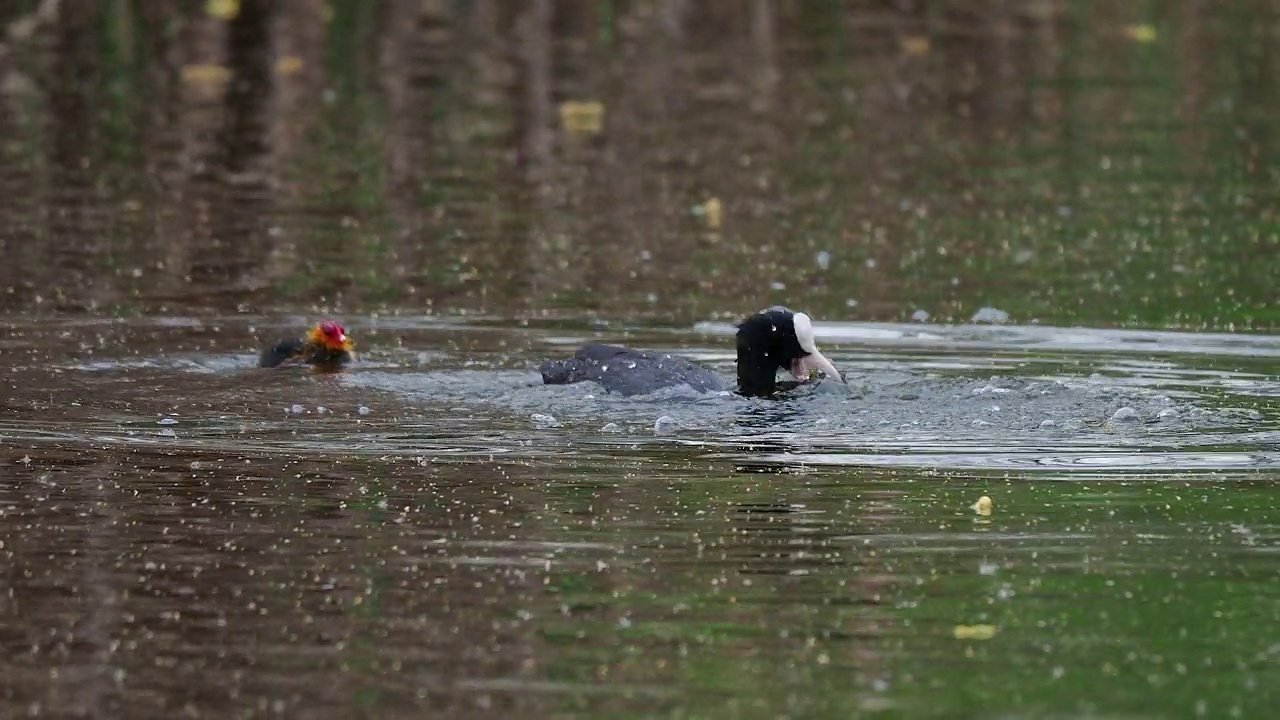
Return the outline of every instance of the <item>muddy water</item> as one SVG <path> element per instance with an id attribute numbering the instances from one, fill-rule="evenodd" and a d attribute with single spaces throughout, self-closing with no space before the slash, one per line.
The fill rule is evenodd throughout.
<path id="1" fill-rule="evenodd" d="M 140 3 L 19 1 L 0 5 L 0 698 L 0 717 L 943 717 L 1269 718 L 1280 704 L 1280 565 L 1276 483 L 1280 478 L 1277 183 L 1276 1 L 1115 3 L 1053 0 L 1032 3 L 541 0 Z M 823 349 L 850 377 L 771 402 L 674 390 L 623 400 L 589 385 L 541 387 L 535 367 L 591 338 L 683 353 L 732 378 L 731 321 L 778 302 L 812 314 Z M 341 376 L 253 369 L 259 347 L 329 315 L 347 324 L 361 360 Z"/>
<path id="2" fill-rule="evenodd" d="M 340 377 L 253 369 L 253 348 L 289 320 L 163 318 L 144 322 L 16 322 L 7 327 L 0 530 L 7 569 L 2 696 L 10 714 L 377 716 L 613 715 L 625 717 L 922 716 L 1264 716 L 1276 700 L 1277 500 L 1280 383 L 1266 372 L 1280 352 L 1272 337 L 1019 327 L 818 324 L 826 354 L 848 371 L 853 391 L 815 391 L 776 403 L 682 392 L 621 400 L 592 385 L 541 387 L 534 366 L 590 337 L 680 351 L 731 374 L 726 325 L 635 331 L 344 317 L 363 346 L 360 362 Z M 990 515 L 971 508 L 982 495 L 993 500 Z"/>

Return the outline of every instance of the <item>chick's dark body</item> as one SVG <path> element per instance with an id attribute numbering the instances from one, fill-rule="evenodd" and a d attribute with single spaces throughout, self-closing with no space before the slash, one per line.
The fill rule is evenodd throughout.
<path id="1" fill-rule="evenodd" d="M 270 368 L 292 363 L 302 363 L 318 366 L 328 366 L 339 368 L 351 362 L 351 354 L 344 350 L 333 350 L 303 339 L 286 339 L 278 342 L 264 349 L 259 358 L 259 367 Z"/>

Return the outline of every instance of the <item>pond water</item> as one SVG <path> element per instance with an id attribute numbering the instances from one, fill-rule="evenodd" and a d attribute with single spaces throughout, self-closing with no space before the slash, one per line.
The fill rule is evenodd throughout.
<path id="1" fill-rule="evenodd" d="M 1033 3 L 543 0 L 141 3 L 19 1 L 0 8 L 0 669 L 0 717 L 1270 718 L 1280 699 L 1280 342 L 1274 283 L 1280 275 L 1280 95 L 1274 91 L 1277 2 L 1128 4 L 1054 0 Z M 542 386 L 536 367 L 592 340 L 682 354 L 732 380 L 734 321 L 778 302 L 813 315 L 819 346 L 848 377 L 766 400 L 677 388 L 625 399 L 591 384 Z M 340 375 L 254 368 L 258 349 L 326 317 L 342 321 L 357 344 L 358 361 Z"/>
<path id="2" fill-rule="evenodd" d="M 11 399 L 0 429 L 7 481 L 0 493 L 3 552 L 10 569 L 4 695 L 11 709 L 57 713 L 111 707 L 131 716 L 172 713 L 393 714 L 731 717 L 820 716 L 1263 716 L 1275 698 L 1277 581 L 1280 380 L 1265 372 L 1280 350 L 1270 336 L 984 326 L 818 324 L 822 347 L 852 383 L 775 402 L 673 390 L 636 398 L 611 397 L 592 384 L 543 387 L 534 367 L 590 338 L 682 352 L 730 375 L 729 326 L 712 323 L 660 332 L 344 317 L 366 350 L 341 376 L 255 369 L 253 332 L 269 335 L 286 321 L 168 317 L 123 322 L 39 321 L 12 324 L 5 341 Z"/>

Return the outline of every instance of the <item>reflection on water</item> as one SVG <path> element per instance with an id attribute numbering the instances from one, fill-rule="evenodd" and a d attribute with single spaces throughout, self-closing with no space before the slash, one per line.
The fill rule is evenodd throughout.
<path id="1" fill-rule="evenodd" d="M 0 492 L 10 581 L 3 695 L 8 709 L 52 716 L 95 710 L 129 715 L 224 714 L 233 707 L 302 715 L 324 708 L 443 713 L 548 715 L 567 710 L 640 717 L 656 711 L 731 717 L 784 706 L 799 714 L 852 714 L 886 708 L 913 715 L 951 716 L 970 707 L 1087 710 L 1083 702 L 1177 718 L 1200 704 L 1253 716 L 1269 706 L 1276 647 L 1263 630 L 1274 622 L 1275 502 L 1265 488 L 1245 483 L 1055 484 L 922 479 L 847 469 L 798 475 L 737 475 L 715 462 L 672 470 L 676 457 L 633 457 L 624 463 L 291 458 L 185 453 L 180 465 L 169 450 L 138 450 L 122 465 L 113 453 L 40 446 L 26 462 L 5 450 L 11 482 Z M 999 498 L 993 517 L 975 517 L 966 507 L 981 492 Z M 991 627 L 991 639 L 956 637 L 974 627 Z"/>
<path id="2" fill-rule="evenodd" d="M 0 583 L 0 717 L 1225 717 L 1263 717 L 1277 705 L 1276 496 L 1280 448 L 1274 279 L 1278 277 L 1275 0 L 1209 3 L 584 0 L 139 2 L 16 0 L 0 11 Z M 589 338 L 681 352 L 732 378 L 731 320 L 776 302 L 807 311 L 851 386 L 817 385 L 779 402 L 676 390 L 623 400 L 590 385 L 543 387 L 534 368 Z M 351 328 L 361 359 L 339 377 L 253 369 L 261 343 L 307 326 L 323 310 Z"/>
<path id="3" fill-rule="evenodd" d="M 905 320 L 918 312 L 961 321 L 992 305 L 1018 320 L 1230 329 L 1275 327 L 1271 282 L 1280 272 L 1274 210 L 1277 109 L 1269 21 L 1280 12 L 1275 0 L 1243 0 L 1224 13 L 1214 3 L 1121 5 L 1055 0 L 1026 4 L 831 2 L 555 2 L 241 2 L 192 4 L 95 2 L 83 13 L 58 12 L 54 2 L 18 2 L 0 16 L 9 31 L 0 47 L 0 230 L 0 301 L 6 309 L 144 309 L 411 308 L 414 312 L 649 317 L 685 322 L 790 301 L 826 319 Z"/>

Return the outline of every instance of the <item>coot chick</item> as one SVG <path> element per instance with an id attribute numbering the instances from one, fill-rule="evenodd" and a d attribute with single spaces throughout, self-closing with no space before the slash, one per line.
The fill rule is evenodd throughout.
<path id="1" fill-rule="evenodd" d="M 773 307 L 755 314 L 738 324 L 737 339 L 737 393 L 749 397 L 769 397 L 781 390 L 795 387 L 795 383 L 778 383 L 777 370 L 787 370 L 801 383 L 809 381 L 816 370 L 836 382 L 845 383 L 839 372 L 817 349 L 810 317 L 783 307 Z M 565 384 L 593 380 L 609 391 L 627 396 L 650 393 L 665 387 L 686 385 L 700 392 L 724 390 L 721 380 L 710 370 L 679 357 L 668 354 L 652 354 L 617 346 L 591 344 L 580 347 L 573 358 L 547 362 L 539 368 L 545 384 Z"/>
<path id="2" fill-rule="evenodd" d="M 264 349 L 259 359 L 259 367 L 270 368 L 304 364 L 308 364 L 320 370 L 331 371 L 339 370 L 352 360 L 353 344 L 348 338 L 342 325 L 332 321 L 322 321 L 311 329 L 305 337 L 301 338 L 282 340 Z"/>

